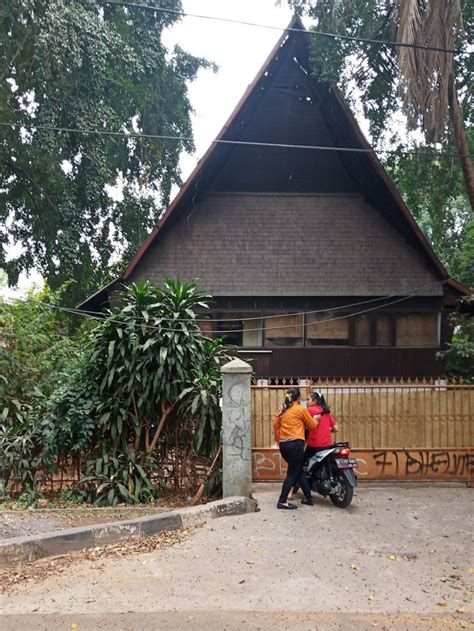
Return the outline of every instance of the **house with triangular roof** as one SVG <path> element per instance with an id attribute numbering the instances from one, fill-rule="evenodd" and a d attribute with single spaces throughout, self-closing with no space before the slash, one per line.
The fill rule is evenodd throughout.
<path id="1" fill-rule="evenodd" d="M 397 377 L 440 376 L 444 368 L 436 353 L 449 341 L 452 332 L 447 317 L 468 290 L 450 278 L 401 198 L 335 85 L 311 76 L 308 35 L 299 17 L 293 19 L 219 134 L 119 279 L 82 303 L 82 310 L 95 310 L 104 305 L 118 285 L 148 279 L 160 285 L 165 276 L 198 281 L 199 289 L 215 297 L 211 320 L 202 326 L 209 335 L 223 336 L 238 347 L 241 358 L 252 360 L 257 376 Z"/>

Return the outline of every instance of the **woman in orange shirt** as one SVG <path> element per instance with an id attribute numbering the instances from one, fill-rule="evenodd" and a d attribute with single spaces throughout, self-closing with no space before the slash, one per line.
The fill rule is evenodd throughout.
<path id="1" fill-rule="evenodd" d="M 274 426 L 275 438 L 278 443 L 281 455 L 288 465 L 286 478 L 283 483 L 277 509 L 297 509 L 296 505 L 289 503 L 287 499 L 290 489 L 298 483 L 305 495 L 302 504 L 313 505 L 311 493 L 306 477 L 303 472 L 305 441 L 305 426 L 312 430 L 316 430 L 319 422 L 319 416 L 312 417 L 306 408 L 300 406 L 301 396 L 299 388 L 290 388 L 287 392 L 282 408 L 275 417 Z"/>

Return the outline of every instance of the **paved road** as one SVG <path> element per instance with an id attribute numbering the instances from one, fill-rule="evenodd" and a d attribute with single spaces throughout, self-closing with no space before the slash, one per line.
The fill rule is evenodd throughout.
<path id="1" fill-rule="evenodd" d="M 110 558 L 71 566 L 60 576 L 50 576 L 40 583 L 22 584 L 14 593 L 2 596 L 0 625 L 1 629 L 134 629 L 260 629 L 332 629 L 349 627 L 353 629 L 448 629 L 468 628 L 474 623 L 472 599 L 474 578 L 473 491 L 465 488 L 359 488 L 351 508 L 342 511 L 319 497 L 314 507 L 301 506 L 296 512 L 276 511 L 277 486 L 260 485 L 255 494 L 261 509 L 259 513 L 210 521 L 177 546 L 160 551 L 122 558 Z"/>

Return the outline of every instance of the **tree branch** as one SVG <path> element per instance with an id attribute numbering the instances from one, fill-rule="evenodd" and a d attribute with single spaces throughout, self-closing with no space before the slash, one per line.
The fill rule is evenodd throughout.
<path id="1" fill-rule="evenodd" d="M 18 164 L 12 160 L 7 160 L 3 162 L 5 162 L 12 170 L 16 172 L 21 171 L 26 177 L 33 185 L 36 189 L 45 198 L 52 209 L 58 212 L 57 207 L 54 202 L 50 196 L 40 184 L 38 184 L 28 172 L 28 171 Z"/>
<path id="2" fill-rule="evenodd" d="M 162 413 L 161 416 L 160 421 L 154 435 L 151 443 L 149 449 L 146 450 L 150 452 L 153 451 L 156 446 L 158 440 L 160 436 L 165 423 L 168 417 L 173 410 L 176 404 L 167 404 L 164 400 L 161 404 L 161 409 Z"/>
<path id="3" fill-rule="evenodd" d="M 18 47 L 18 48 L 10 61 L 7 65 L 4 72 L 2 74 L 0 78 L 1 82 L 5 77 L 12 64 L 13 64 L 18 55 L 21 51 L 25 44 L 28 39 L 29 35 L 27 34 L 23 40 Z"/>
<path id="4" fill-rule="evenodd" d="M 466 191 L 472 208 L 474 211 L 474 168 L 471 160 L 469 156 L 469 146 L 461 108 L 459 102 L 453 76 L 450 83 L 448 96 L 450 117 L 456 144 L 460 157 L 460 161 L 463 174 Z"/>

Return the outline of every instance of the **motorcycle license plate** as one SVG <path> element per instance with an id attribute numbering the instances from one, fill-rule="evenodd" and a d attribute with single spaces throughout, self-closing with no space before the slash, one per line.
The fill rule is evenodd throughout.
<path id="1" fill-rule="evenodd" d="M 351 459 L 336 459 L 335 461 L 338 468 L 352 468 L 357 466 L 357 460 L 355 459 L 349 458 Z"/>

